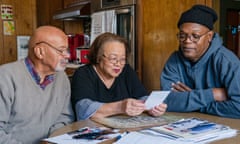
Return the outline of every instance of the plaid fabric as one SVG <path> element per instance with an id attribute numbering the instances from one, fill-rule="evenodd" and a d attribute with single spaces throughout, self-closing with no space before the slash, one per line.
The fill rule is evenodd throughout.
<path id="1" fill-rule="evenodd" d="M 30 59 L 29 58 L 25 58 L 25 62 L 26 66 L 32 77 L 39 86 L 44 90 L 48 84 L 50 84 L 52 81 L 53 83 L 54 77 L 53 75 L 49 75 L 45 77 L 44 81 L 41 83 L 40 84 L 40 80 L 41 80 L 39 75 L 34 68 L 34 66 Z"/>

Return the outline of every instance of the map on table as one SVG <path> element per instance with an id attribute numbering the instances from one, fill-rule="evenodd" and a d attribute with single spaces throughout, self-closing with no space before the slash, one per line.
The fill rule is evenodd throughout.
<path id="1" fill-rule="evenodd" d="M 94 119 L 94 121 L 95 121 L 102 124 L 112 128 L 135 128 L 142 127 L 162 125 L 167 124 L 171 122 L 173 122 L 182 118 L 182 117 L 166 114 L 163 115 L 158 117 L 154 117 L 146 114 L 142 114 L 138 116 L 132 116 L 120 115 L 114 116 L 98 119 Z"/>

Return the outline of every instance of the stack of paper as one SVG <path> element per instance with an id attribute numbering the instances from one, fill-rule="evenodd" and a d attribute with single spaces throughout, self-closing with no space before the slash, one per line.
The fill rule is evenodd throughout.
<path id="1" fill-rule="evenodd" d="M 171 123 L 162 126 L 154 127 L 136 132 L 132 132 L 115 143 L 118 144 L 144 144 L 145 142 L 149 144 L 154 144 L 160 141 L 165 144 L 182 144 L 180 143 L 188 144 L 199 143 L 197 144 L 207 143 L 212 141 L 226 138 L 234 136 L 237 134 L 237 130 L 231 128 L 227 126 L 222 125 L 210 122 L 209 121 L 196 118 L 187 118 L 189 119 L 184 119 Z"/>
<path id="2" fill-rule="evenodd" d="M 151 128 L 151 129 L 161 133 L 174 136 L 179 139 L 184 140 L 198 142 L 202 142 L 208 140 L 219 138 L 219 139 L 224 137 L 227 135 L 225 134 L 230 134 L 230 136 L 235 135 L 237 132 L 237 130 L 232 129 L 227 126 L 222 125 L 210 122 L 206 120 L 195 118 L 187 118 L 189 119 L 184 119 L 165 125 Z"/>

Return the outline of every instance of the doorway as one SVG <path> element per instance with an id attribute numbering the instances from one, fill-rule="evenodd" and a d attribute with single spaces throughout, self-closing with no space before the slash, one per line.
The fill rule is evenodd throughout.
<path id="1" fill-rule="evenodd" d="M 226 42 L 227 48 L 229 48 L 231 50 L 240 58 L 240 10 L 231 9 L 227 9 L 227 21 L 226 34 L 227 32 Z"/>
<path id="2" fill-rule="evenodd" d="M 240 58 L 240 16 L 239 11 L 240 13 L 240 0 L 220 0 L 219 13 L 219 18 L 220 36 L 222 37 L 224 46 L 225 46 L 232 51 Z M 218 0 L 212 0 L 215 2 Z"/>

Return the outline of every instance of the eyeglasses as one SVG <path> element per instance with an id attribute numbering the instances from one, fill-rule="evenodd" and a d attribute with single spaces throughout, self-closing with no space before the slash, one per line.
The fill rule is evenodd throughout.
<path id="1" fill-rule="evenodd" d="M 126 58 L 117 59 L 117 57 L 116 57 L 112 55 L 111 55 L 108 57 L 103 54 L 102 56 L 108 59 L 110 63 L 115 64 L 119 63 L 118 62 L 122 65 L 126 64 Z"/>
<path id="2" fill-rule="evenodd" d="M 177 34 L 177 37 L 180 42 L 185 42 L 183 41 L 187 40 L 188 37 L 192 42 L 197 43 L 200 39 L 201 37 L 205 35 L 209 32 L 211 31 L 207 31 L 207 32 L 201 35 L 193 34 L 189 35 L 185 33 L 181 33 L 181 32 Z"/>
<path id="3" fill-rule="evenodd" d="M 63 56 L 69 55 L 69 51 L 68 53 L 67 48 L 64 48 L 64 50 L 60 50 L 60 49 L 52 45 L 47 42 L 43 41 L 41 41 L 35 44 L 38 45 L 42 43 L 47 45 L 52 48 L 59 54 Z"/>

